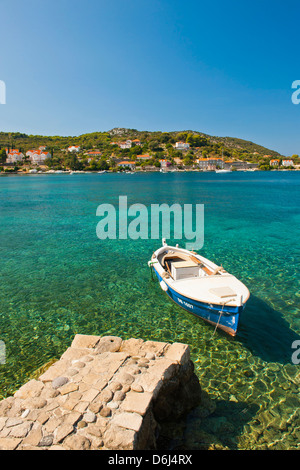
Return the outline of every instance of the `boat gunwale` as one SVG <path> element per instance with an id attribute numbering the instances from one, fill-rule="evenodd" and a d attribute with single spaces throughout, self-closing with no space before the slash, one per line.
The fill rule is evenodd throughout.
<path id="1" fill-rule="evenodd" d="M 165 274 L 166 272 L 158 259 L 158 255 L 160 254 L 162 250 L 166 250 L 168 249 L 177 251 L 194 256 L 200 261 L 205 260 L 205 262 L 208 262 L 208 266 L 212 265 L 217 268 L 218 267 L 215 263 L 196 253 L 192 253 L 191 251 L 176 247 L 165 245 L 154 252 L 152 256 L 151 260 L 156 260 L 159 265 Z M 157 271 L 160 276 L 170 289 L 173 289 L 176 293 L 192 300 L 198 302 L 208 305 L 224 306 L 225 302 L 210 302 L 203 300 L 197 299 L 193 297 L 187 295 L 179 291 L 167 282 L 167 279 L 164 277 Z M 248 288 L 240 281 L 233 275 L 227 272 L 222 275 L 225 276 L 227 275 L 234 278 L 244 286 L 247 290 L 247 296 L 240 306 L 234 305 L 228 305 L 228 307 L 235 308 L 244 307 L 250 297 L 250 292 Z M 209 276 L 215 278 L 218 274 Z M 173 282 L 176 283 L 176 282 L 173 278 Z M 155 266 L 152 267 L 156 270 Z M 233 303 L 234 299 L 231 300 Z"/>

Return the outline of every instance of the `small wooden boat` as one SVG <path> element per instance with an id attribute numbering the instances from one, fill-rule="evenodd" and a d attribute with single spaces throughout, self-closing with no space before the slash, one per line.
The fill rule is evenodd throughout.
<path id="1" fill-rule="evenodd" d="M 154 271 L 164 292 L 181 307 L 215 326 L 215 329 L 220 328 L 230 335 L 235 336 L 238 328 L 239 318 L 250 296 L 249 291 L 245 285 L 234 276 L 225 271 L 225 269 L 192 251 L 167 245 L 164 238 L 163 246 L 153 253 L 152 257 L 148 264 Z"/>

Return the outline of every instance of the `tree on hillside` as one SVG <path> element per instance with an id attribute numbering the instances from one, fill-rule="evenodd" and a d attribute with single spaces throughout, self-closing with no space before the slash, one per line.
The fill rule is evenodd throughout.
<path id="1" fill-rule="evenodd" d="M 188 134 L 187 132 L 180 132 L 182 133 L 178 133 L 176 136 L 177 141 L 181 141 L 186 142 L 186 141 Z"/>
<path id="2" fill-rule="evenodd" d="M 5 163 L 6 161 L 6 153 L 5 149 L 1 149 L 3 150 L 0 150 L 0 163 Z"/>
<path id="3" fill-rule="evenodd" d="M 82 170 L 83 168 L 83 164 L 78 158 L 75 154 L 72 154 L 68 156 L 65 161 L 66 165 L 72 170 Z"/>
<path id="4" fill-rule="evenodd" d="M 92 171 L 99 171 L 108 170 L 109 168 L 109 166 L 106 161 L 106 160 L 101 159 L 103 160 L 98 161 L 94 160 L 93 159 L 90 163 L 89 169 Z"/>
<path id="5" fill-rule="evenodd" d="M 194 156 L 190 151 L 184 158 L 183 163 L 184 161 L 184 164 L 188 166 L 193 164 L 194 162 Z"/>
<path id="6" fill-rule="evenodd" d="M 141 153 L 141 148 L 138 146 L 134 146 L 130 149 L 130 153 L 133 158 L 134 158 Z"/>
<path id="7" fill-rule="evenodd" d="M 190 144 L 191 147 L 202 147 L 207 145 L 208 144 L 208 140 L 205 138 L 199 135 L 188 134 L 186 140 L 186 142 Z"/>
<path id="8" fill-rule="evenodd" d="M 162 133 L 159 140 L 160 140 L 161 143 L 167 143 L 173 140 L 174 140 L 170 134 L 168 133 Z"/>
<path id="9" fill-rule="evenodd" d="M 154 140 L 154 141 L 149 142 L 148 146 L 150 150 L 155 151 L 159 151 L 164 150 L 160 147 L 160 143 L 158 141 Z"/>

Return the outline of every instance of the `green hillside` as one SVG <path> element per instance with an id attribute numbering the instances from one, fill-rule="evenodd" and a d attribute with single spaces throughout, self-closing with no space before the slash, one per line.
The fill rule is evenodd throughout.
<path id="1" fill-rule="evenodd" d="M 132 139 L 140 139 L 141 142 L 151 147 L 155 150 L 155 144 L 173 144 L 178 140 L 189 142 L 192 147 L 201 147 L 209 153 L 216 151 L 218 154 L 218 149 L 223 149 L 225 156 L 230 156 L 236 158 L 246 156 L 251 157 L 255 152 L 261 156 L 265 155 L 280 156 L 278 152 L 264 147 L 258 144 L 248 141 L 232 137 L 223 137 L 211 136 L 200 132 L 190 131 L 158 132 L 140 131 L 133 129 L 117 128 L 107 132 L 98 132 L 83 134 L 79 136 L 52 136 L 28 135 L 24 133 L 14 132 L 10 133 L 0 132 L 0 148 L 8 147 L 13 148 L 18 148 L 24 151 L 41 146 L 46 146 L 55 151 L 59 151 L 66 148 L 71 145 L 80 145 L 86 149 L 99 148 L 103 150 L 113 141 Z"/>
<path id="2" fill-rule="evenodd" d="M 6 155 L 5 148 L 17 149 L 24 155 L 24 159 L 16 164 L 15 170 L 23 167 L 28 170 L 30 166 L 29 157 L 25 156 L 26 152 L 31 149 L 37 149 L 43 145 L 51 155 L 43 164 L 51 170 L 62 170 L 66 169 L 95 171 L 111 169 L 115 171 L 118 167 L 118 161 L 134 161 L 137 167 L 153 166 L 160 167 L 160 159 L 166 159 L 179 168 L 195 168 L 198 159 L 214 158 L 221 158 L 229 164 L 242 161 L 257 165 L 262 169 L 270 169 L 270 159 L 275 158 L 281 160 L 281 155 L 277 152 L 255 143 L 237 138 L 212 136 L 199 132 L 189 130 L 168 132 L 154 131 L 139 131 L 135 129 L 115 128 L 106 132 L 96 132 L 84 134 L 77 136 L 52 136 L 30 135 L 23 133 L 13 133 L 0 132 L 0 165 L 6 165 Z M 175 147 L 176 142 L 184 142 L 189 144 L 189 148 L 182 150 Z M 80 152 L 72 154 L 67 150 L 69 146 L 80 146 Z M 127 149 L 124 143 L 128 140 L 132 141 Z M 295 156 L 297 164 L 300 159 Z M 144 155 L 144 158 L 139 158 L 138 155 Z"/>

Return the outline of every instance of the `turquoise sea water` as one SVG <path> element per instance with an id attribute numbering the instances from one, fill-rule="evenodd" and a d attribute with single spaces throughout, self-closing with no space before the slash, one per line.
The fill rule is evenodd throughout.
<path id="1" fill-rule="evenodd" d="M 290 449 L 299 447 L 300 437 L 299 391 L 300 365 L 292 363 L 292 342 L 300 340 L 299 279 L 300 172 L 235 172 L 227 174 L 203 173 L 89 174 L 10 176 L 0 178 L 0 339 L 6 343 L 6 365 L 0 365 L 0 398 L 10 395 L 40 367 L 53 358 L 58 358 L 70 344 L 75 334 L 119 335 L 124 339 L 132 337 L 165 341 L 180 341 L 190 345 L 196 373 L 209 400 L 210 416 L 198 407 L 185 420 L 168 433 L 168 445 L 193 449 L 220 446 L 236 449 Z M 218 330 L 213 337 L 213 328 L 172 303 L 151 276 L 147 263 L 155 249 L 160 246 L 162 240 L 99 240 L 96 235 L 98 204 L 107 203 L 117 206 L 120 195 L 128 195 L 128 204 L 141 203 L 147 206 L 156 203 L 205 204 L 205 243 L 200 253 L 224 267 L 246 284 L 252 294 L 241 319 L 238 336 L 234 340 Z"/>

